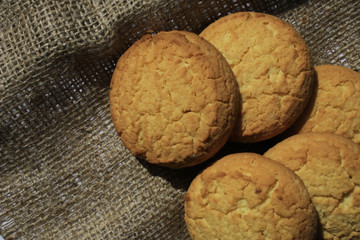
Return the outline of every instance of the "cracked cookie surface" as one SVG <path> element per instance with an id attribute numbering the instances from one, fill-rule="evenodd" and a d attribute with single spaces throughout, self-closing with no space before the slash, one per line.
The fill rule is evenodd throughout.
<path id="1" fill-rule="evenodd" d="M 297 118 L 304 108 L 310 96 L 313 84 L 313 67 L 310 52 L 305 42 L 297 31 L 284 21 L 273 16 L 261 13 L 239 12 L 219 19 L 203 30 L 200 35 L 209 41 L 222 52 L 232 68 L 238 82 L 242 99 L 242 113 L 231 139 L 240 142 L 256 142 L 268 139 L 279 134 L 289 127 Z"/>
<path id="2" fill-rule="evenodd" d="M 324 239 L 342 239 L 347 240 L 360 238 L 360 146 L 349 139 L 339 135 L 328 133 L 301 133 L 288 138 L 279 143 L 267 151 L 264 155 L 285 165 L 291 169 L 302 179 L 306 186 L 319 215 L 323 231 L 323 235 Z"/>
<path id="3" fill-rule="evenodd" d="M 239 113 L 240 97 L 238 86 L 232 71 L 225 59 L 215 47 L 205 40 L 193 33 L 182 31 L 171 31 L 169 32 L 161 32 L 155 35 L 147 35 L 143 37 L 127 50 L 119 59 L 111 81 L 110 100 L 110 108 L 114 125 L 124 145 L 136 156 L 144 159 L 152 163 L 174 168 L 179 168 L 194 165 L 204 161 L 211 157 L 225 144 L 233 129 Z"/>
<path id="4" fill-rule="evenodd" d="M 315 67 L 316 77 L 316 86 L 314 90 L 315 91 L 303 113 L 289 130 L 289 132 L 295 133 L 302 132 L 322 132 L 333 133 L 344 136 L 352 140 L 356 143 L 360 144 L 360 73 L 354 71 L 345 67 L 333 65 L 321 65 Z"/>
<path id="5" fill-rule="evenodd" d="M 312 239 L 316 236 L 317 215 L 308 193 L 301 179 L 292 171 L 281 164 L 255 153 L 239 153 L 225 156 L 206 169 L 193 180 L 185 196 L 185 220 L 190 234 L 193 239 L 204 239 L 208 240 L 215 239 Z"/>

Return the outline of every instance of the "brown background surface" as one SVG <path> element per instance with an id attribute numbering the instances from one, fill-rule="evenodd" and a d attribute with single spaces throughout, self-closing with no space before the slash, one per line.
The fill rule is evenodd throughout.
<path id="1" fill-rule="evenodd" d="M 69 0 L 58 1 L 52 0 L 15 1 L 5 0 L 0 2 L 0 62 L 1 66 L 0 89 L 0 233 L 6 240 L 11 239 L 189 239 L 183 217 L 183 196 L 191 181 L 200 170 L 220 156 L 233 152 L 250 151 L 261 153 L 274 143 L 276 139 L 253 145 L 227 144 L 216 157 L 199 166 L 180 170 L 172 170 L 152 165 L 133 157 L 124 147 L 117 136 L 111 121 L 108 98 L 110 79 L 117 60 L 125 50 L 145 33 L 176 29 L 192 31 L 198 33 L 209 24 L 222 16 L 239 11 L 254 11 L 272 14 L 289 22 L 301 33 L 312 52 L 315 64 L 337 64 L 359 71 L 360 5 L 358 0 L 313 0 L 309 1 L 271 0 L 219 0 L 215 1 L 117 0 L 113 1 Z"/>

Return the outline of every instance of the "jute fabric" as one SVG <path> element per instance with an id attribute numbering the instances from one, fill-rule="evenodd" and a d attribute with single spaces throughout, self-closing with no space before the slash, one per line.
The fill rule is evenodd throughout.
<path id="1" fill-rule="evenodd" d="M 315 64 L 338 64 L 358 71 L 360 66 L 359 54 L 360 44 L 360 2 L 356 0 L 312 0 L 308 1 L 272 0 L 173 0 L 116 0 L 112 1 L 96 0 L 30 0 L 18 1 L 2 0 L 0 4 L 0 57 L 1 61 L 0 96 L 0 235 L 7 239 L 189 239 L 184 221 L 183 197 L 192 179 L 213 160 L 192 168 L 173 170 L 149 164 L 132 156 L 123 146 L 113 127 L 109 107 L 109 85 L 116 61 L 126 49 L 144 34 L 166 30 L 179 29 L 198 33 L 213 21 L 232 12 L 245 11 L 265 12 L 281 18 L 293 25 L 302 35 L 311 50 Z M 271 141 L 254 146 L 227 144 L 216 157 L 232 152 L 250 151 L 262 153 L 270 145 Z"/>

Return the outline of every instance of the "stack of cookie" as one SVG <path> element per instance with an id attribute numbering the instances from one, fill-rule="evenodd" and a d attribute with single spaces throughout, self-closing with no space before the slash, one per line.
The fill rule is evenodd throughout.
<path id="1" fill-rule="evenodd" d="M 207 168 L 194 179 L 185 197 L 185 220 L 192 239 L 312 239 L 318 237 L 328 239 L 360 239 L 360 74 L 344 67 L 327 65 L 314 67 L 309 49 L 300 34 L 288 24 L 276 17 L 261 13 L 241 12 L 223 17 L 210 25 L 199 35 L 184 31 L 173 31 L 144 36 L 125 52 L 118 62 L 111 81 L 110 108 L 115 127 L 124 145 L 135 155 L 152 163 L 173 168 L 189 167 L 204 162 L 220 150 L 228 140 L 241 143 L 256 143 L 283 134 L 286 138 L 262 155 L 253 153 L 240 153 L 226 156 Z"/>

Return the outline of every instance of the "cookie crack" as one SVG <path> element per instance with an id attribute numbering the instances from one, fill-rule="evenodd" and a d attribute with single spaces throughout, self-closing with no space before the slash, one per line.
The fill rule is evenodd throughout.
<path id="1" fill-rule="evenodd" d="M 267 198 L 262 202 L 255 206 L 255 209 L 259 209 L 258 210 L 271 201 L 271 197 L 278 186 L 279 185 L 279 181 L 277 179 L 276 182 L 273 183 L 270 187 L 270 188 L 267 193 Z M 273 208 L 272 208 L 273 210 L 275 209 Z"/>

